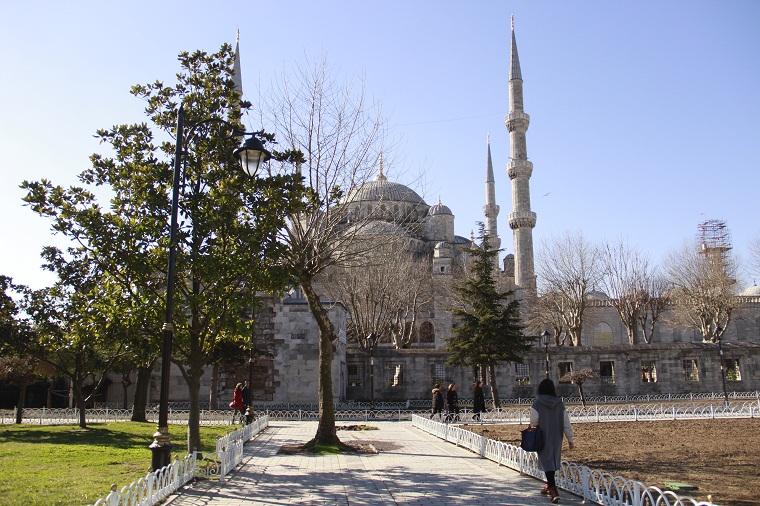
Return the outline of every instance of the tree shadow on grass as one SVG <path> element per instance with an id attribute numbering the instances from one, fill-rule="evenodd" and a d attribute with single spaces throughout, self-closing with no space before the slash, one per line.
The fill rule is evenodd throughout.
<path id="1" fill-rule="evenodd" d="M 28 428 L 15 426 L 12 430 L 0 431 L 0 443 L 20 443 L 43 444 L 74 445 L 101 445 L 124 449 L 142 445 L 147 446 L 151 433 L 150 424 L 144 424 L 146 429 L 145 434 L 137 434 L 108 427 L 108 424 L 90 424 L 87 429 L 82 429 L 77 426 L 56 426 L 47 427 L 33 426 Z"/>

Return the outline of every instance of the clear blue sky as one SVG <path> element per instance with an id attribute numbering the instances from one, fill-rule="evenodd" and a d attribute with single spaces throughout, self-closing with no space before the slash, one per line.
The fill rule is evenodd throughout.
<path id="1" fill-rule="evenodd" d="M 760 1 L 639 1 L 635 2 L 447 1 L 318 2 L 281 0 L 276 2 L 4 2 L 0 24 L 0 152 L 2 236 L 0 271 L 39 288 L 51 279 L 39 270 L 41 246 L 52 242 L 46 222 L 21 205 L 20 180 L 47 177 L 58 183 L 71 183 L 99 147 L 91 136 L 97 128 L 142 119 L 142 104 L 128 93 L 130 85 L 155 80 L 171 81 L 177 68 L 176 55 L 182 49 L 216 49 L 223 41 L 231 42 L 240 27 L 244 88 L 249 94 L 267 86 L 277 74 L 305 60 L 325 58 L 341 79 L 365 78 L 367 93 L 382 105 L 394 143 L 392 174 L 407 184 L 424 172 L 424 185 L 417 188 L 431 204 L 439 196 L 455 212 L 457 233 L 466 236 L 483 214 L 486 134 L 491 133 L 503 245 L 511 250 L 511 235 L 505 220 L 511 206 L 507 176 L 508 136 L 502 120 L 507 110 L 508 18 L 514 12 L 524 80 L 526 110 L 531 116 L 527 151 L 535 166 L 531 186 L 537 221 L 535 243 L 567 230 L 581 230 L 594 242 L 622 237 L 648 251 L 656 262 L 696 233 L 697 222 L 709 218 L 727 219 L 738 255 L 746 258 L 749 241 L 760 234 L 760 56 Z"/>

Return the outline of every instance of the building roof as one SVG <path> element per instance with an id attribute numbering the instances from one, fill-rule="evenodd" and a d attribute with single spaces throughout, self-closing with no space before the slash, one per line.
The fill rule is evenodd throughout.
<path id="1" fill-rule="evenodd" d="M 443 215 L 453 215 L 451 209 L 445 205 L 441 203 L 440 198 L 438 202 L 439 203 L 432 205 L 428 211 L 428 216 Z"/>
<path id="2" fill-rule="evenodd" d="M 350 192 L 347 198 L 348 202 L 372 201 L 395 202 L 407 202 L 426 205 L 425 201 L 413 190 L 402 184 L 389 181 L 382 174 L 375 180 L 367 182 Z"/>

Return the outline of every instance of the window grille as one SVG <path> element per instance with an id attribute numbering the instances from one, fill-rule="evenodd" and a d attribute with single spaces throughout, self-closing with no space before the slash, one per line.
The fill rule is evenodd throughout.
<path id="1" fill-rule="evenodd" d="M 393 388 L 401 386 L 403 383 L 402 364 L 384 364 L 384 386 Z"/>
<path id="2" fill-rule="evenodd" d="M 558 362 L 559 382 L 562 383 L 571 383 L 570 379 L 567 376 L 573 372 L 573 362 Z"/>
<path id="3" fill-rule="evenodd" d="M 530 374 L 529 365 L 527 364 L 515 363 L 515 383 L 522 385 L 526 385 L 530 384 Z"/>
<path id="4" fill-rule="evenodd" d="M 737 382 L 741 381 L 741 374 L 739 366 L 739 359 L 724 359 L 725 368 L 726 380 L 730 382 Z"/>
<path id="5" fill-rule="evenodd" d="M 435 363 L 431 365 L 431 383 L 435 384 L 436 383 L 445 383 L 446 378 L 445 371 L 445 367 L 443 363 Z"/>
<path id="6" fill-rule="evenodd" d="M 297 332 L 292 332 L 290 337 L 294 340 L 301 340 L 306 339 L 307 335 L 305 331 L 295 331 Z"/>
<path id="7" fill-rule="evenodd" d="M 643 383 L 657 383 L 657 374 L 656 365 L 654 361 L 645 361 L 641 363 L 641 379 Z"/>
<path id="8" fill-rule="evenodd" d="M 600 361 L 599 378 L 602 383 L 613 384 L 615 383 L 614 365 L 614 361 Z"/>
<path id="9" fill-rule="evenodd" d="M 347 368 L 348 370 L 348 383 L 350 387 L 362 387 L 362 370 L 359 364 L 348 364 Z"/>
<path id="10" fill-rule="evenodd" d="M 686 382 L 699 382 L 699 370 L 698 363 L 696 359 L 687 359 L 683 361 L 683 368 Z"/>

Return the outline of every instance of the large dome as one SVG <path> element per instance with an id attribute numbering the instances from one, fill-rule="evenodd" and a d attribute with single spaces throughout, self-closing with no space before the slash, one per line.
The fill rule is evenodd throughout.
<path id="1" fill-rule="evenodd" d="M 381 173 L 375 180 L 367 182 L 350 192 L 347 198 L 347 202 L 358 202 L 365 201 L 380 202 L 408 202 L 416 204 L 425 204 L 424 200 L 413 190 L 402 184 L 388 181 L 386 177 Z"/>
<path id="2" fill-rule="evenodd" d="M 744 290 L 740 295 L 745 296 L 760 296 L 760 286 L 756 285 L 752 285 Z"/>

